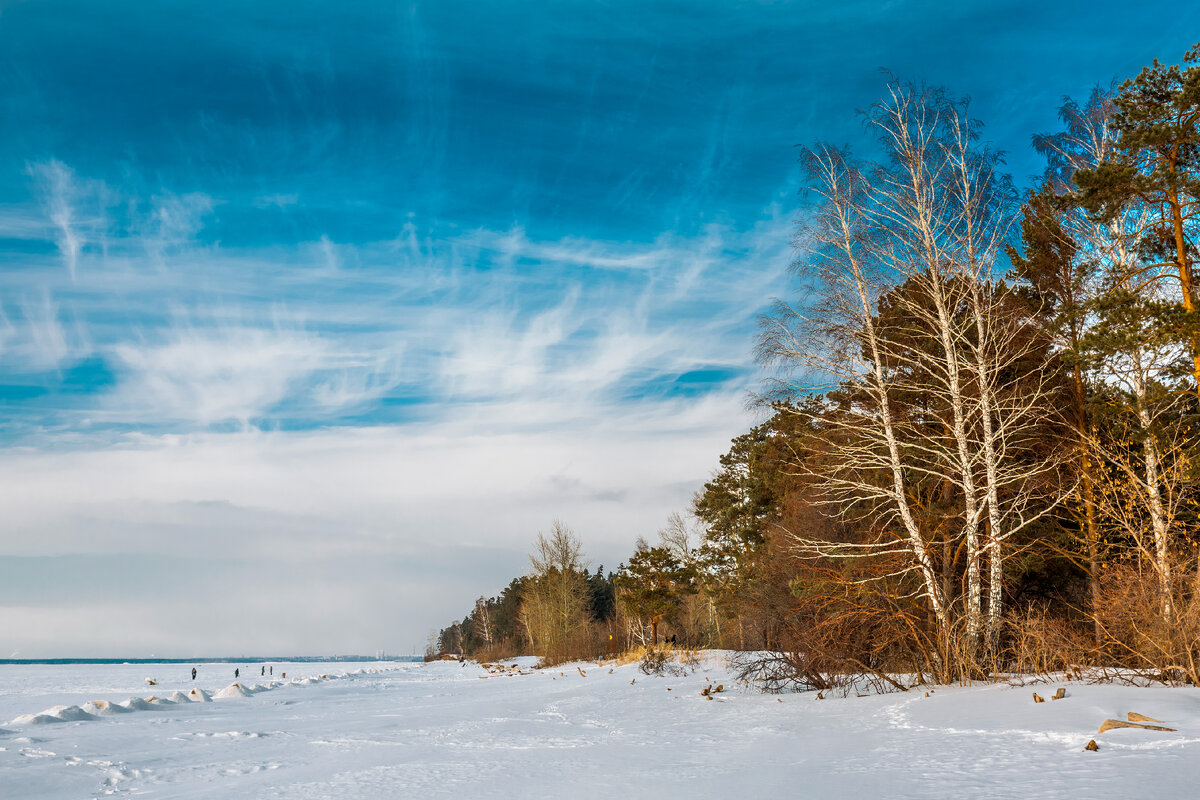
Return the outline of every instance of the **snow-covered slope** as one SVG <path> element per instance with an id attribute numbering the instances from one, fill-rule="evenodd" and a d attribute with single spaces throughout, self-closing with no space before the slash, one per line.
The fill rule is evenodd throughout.
<path id="1" fill-rule="evenodd" d="M 179 798 L 401 798 L 417 793 L 433 796 L 602 798 L 743 796 L 748 792 L 795 798 L 1045 798 L 1190 797 L 1200 795 L 1200 690 L 1066 684 L 1067 697 L 1035 705 L 1032 690 L 1048 697 L 1056 687 L 981 686 L 879 696 L 817 699 L 813 693 L 773 696 L 737 685 L 721 656 L 686 677 L 646 677 L 634 665 L 577 665 L 505 675 L 468 663 L 405 664 L 385 671 L 342 674 L 325 665 L 221 696 L 224 685 L 201 683 L 213 702 L 181 702 L 174 691 L 191 689 L 190 680 L 166 681 L 128 696 L 82 696 L 61 673 L 52 677 L 59 694 L 54 705 L 11 709 L 13 701 L 43 696 L 36 690 L 0 694 L 0 798 L 76 798 L 118 794 Z M 1105 718 L 1123 718 L 1131 711 L 1157 718 L 1177 733 L 1127 729 L 1095 733 Z M 93 687 L 99 667 L 76 667 L 79 687 Z M 700 691 L 717 683 L 725 689 L 708 700 Z M 1101 746 L 1098 752 L 1083 751 L 1090 738 Z M 13 676 L 0 666 L 0 687 Z M 144 702 L 151 694 L 168 702 Z"/>

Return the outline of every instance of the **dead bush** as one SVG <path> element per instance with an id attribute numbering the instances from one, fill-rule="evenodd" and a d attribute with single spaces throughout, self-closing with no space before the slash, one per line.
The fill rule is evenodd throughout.
<path id="1" fill-rule="evenodd" d="M 646 649 L 639 663 L 639 670 L 645 675 L 669 675 L 679 677 L 686 676 L 695 669 L 698 659 L 693 658 L 690 663 L 687 659 L 681 660 L 677 659 L 677 653 L 674 648 L 668 646 L 664 647 L 650 647 Z"/>
<path id="2" fill-rule="evenodd" d="M 1180 564 L 1173 571 L 1174 579 L 1170 597 L 1164 597 L 1160 578 L 1146 566 L 1135 563 L 1129 565 L 1117 564 L 1106 569 L 1100 586 L 1101 602 L 1096 613 L 1097 626 L 1102 633 L 1106 658 L 1103 664 L 1105 676 L 1175 684 L 1200 682 L 1200 598 L 1190 580 L 1194 576 Z"/>
<path id="3" fill-rule="evenodd" d="M 1008 669 L 1018 681 L 1029 677 L 1046 680 L 1063 673 L 1073 674 L 1079 666 L 1091 662 L 1093 645 L 1090 633 L 1068 619 L 1050 614 L 1045 607 L 1032 607 L 1007 617 Z"/>

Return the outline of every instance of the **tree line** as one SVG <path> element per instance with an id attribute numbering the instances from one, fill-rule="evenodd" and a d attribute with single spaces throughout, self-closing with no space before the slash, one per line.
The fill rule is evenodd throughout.
<path id="1" fill-rule="evenodd" d="M 793 241 L 801 294 L 764 315 L 756 355 L 772 376 L 761 397 L 766 421 L 736 439 L 692 504 L 610 575 L 587 572 L 578 538 L 560 523 L 538 540 L 528 574 L 439 634 L 436 648 L 471 654 L 533 652 L 555 660 L 599 654 L 659 640 L 757 653 L 746 662 L 770 685 L 829 686 L 847 674 L 914 674 L 936 682 L 972 679 L 1004 672 L 1088 668 L 1175 682 L 1200 682 L 1200 545 L 1197 515 L 1197 416 L 1200 394 L 1200 331 L 1195 267 L 1200 226 L 1200 49 L 1197 44 L 1177 66 L 1155 62 L 1130 79 L 1061 105 L 1061 129 L 1032 137 L 1046 167 L 1038 185 L 1021 194 L 964 99 L 941 88 L 889 79 L 881 99 L 863 113 L 872 159 L 823 143 L 801 149 L 805 186 Z"/>

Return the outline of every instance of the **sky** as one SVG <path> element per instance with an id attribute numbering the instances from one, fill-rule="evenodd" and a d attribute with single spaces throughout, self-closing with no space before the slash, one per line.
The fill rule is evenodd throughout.
<path id="1" fill-rule="evenodd" d="M 1061 99 L 1134 74 L 1154 57 L 1176 64 L 1200 28 L 1200 8 L 1174 2 L 990 2 L 580 1 L 281 2 L 0 0 L 0 657 L 406 653 L 526 569 L 532 539 L 560 518 L 580 536 L 592 567 L 612 568 L 691 502 L 733 437 L 762 419 L 749 400 L 763 378 L 753 359 L 757 320 L 776 297 L 803 303 L 802 284 L 788 274 L 800 186 L 795 147 L 822 141 L 870 149 L 858 112 L 879 98 L 886 70 L 965 95 L 1020 186 L 1042 170 L 1029 136 L 1056 130 Z"/>

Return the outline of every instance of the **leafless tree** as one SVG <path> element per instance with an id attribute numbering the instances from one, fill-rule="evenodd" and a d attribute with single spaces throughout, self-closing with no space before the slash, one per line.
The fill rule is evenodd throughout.
<path id="1" fill-rule="evenodd" d="M 793 531 L 795 547 L 815 557 L 849 559 L 906 554 L 901 571 L 913 573 L 939 629 L 942 651 L 977 661 L 982 643 L 994 648 L 999 637 L 1006 542 L 1056 504 L 1049 477 L 1056 469 L 1056 460 L 1022 458 L 1033 445 L 1050 390 L 1037 370 L 1020 369 L 1041 347 L 1030 320 L 993 274 L 997 252 L 1008 234 L 1015 197 L 994 153 L 978 144 L 978 125 L 968 117 L 966 104 L 934 89 L 893 82 L 867 118 L 890 157 L 884 165 L 857 164 L 845 152 L 829 147 L 810 148 L 802 154 L 813 202 L 797 240 L 797 268 L 815 287 L 816 301 L 804 307 L 781 306 L 764 322 L 760 359 L 793 370 L 779 388 L 791 398 L 837 390 L 838 406 L 799 404 L 823 435 L 824 456 L 810 470 L 825 501 L 839 515 L 867 522 L 876 535 L 864 542 L 830 542 Z M 942 485 L 958 507 L 933 526 L 919 514 L 920 485 Z M 962 593 L 947 585 L 935 563 L 938 544 L 943 552 L 966 551 Z M 983 604 L 985 559 L 988 566 L 988 607 Z M 924 398 L 916 409 L 911 398 Z"/>

